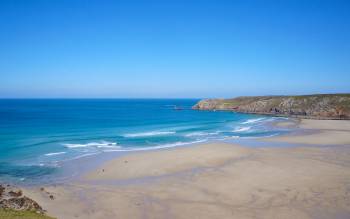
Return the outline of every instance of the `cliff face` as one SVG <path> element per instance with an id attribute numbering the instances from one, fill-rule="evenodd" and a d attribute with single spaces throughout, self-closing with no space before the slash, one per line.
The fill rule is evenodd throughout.
<path id="1" fill-rule="evenodd" d="M 320 95 L 292 96 L 268 96 L 246 97 L 240 97 L 232 99 L 208 99 L 199 101 L 193 108 L 199 110 L 225 110 L 237 112 L 270 115 L 296 117 L 318 119 L 350 119 L 350 94 L 322 94 Z"/>

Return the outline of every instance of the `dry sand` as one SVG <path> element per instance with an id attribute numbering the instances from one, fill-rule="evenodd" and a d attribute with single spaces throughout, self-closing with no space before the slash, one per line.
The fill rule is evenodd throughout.
<path id="1" fill-rule="evenodd" d="M 274 138 L 270 141 L 315 144 L 322 144 L 323 146 L 310 146 L 271 148 L 249 148 L 234 144 L 216 143 L 164 150 L 132 153 L 108 162 L 94 171 L 86 175 L 79 181 L 61 186 L 54 186 L 46 187 L 44 192 L 34 188 L 27 192 L 45 208 L 50 215 L 63 219 L 78 218 L 101 218 L 105 219 L 114 218 L 219 218 L 326 218 L 350 218 L 350 121 L 324 121 L 302 120 L 299 128 L 312 130 L 312 134 L 293 135 Z M 51 200 L 48 194 L 53 194 L 55 198 Z"/>

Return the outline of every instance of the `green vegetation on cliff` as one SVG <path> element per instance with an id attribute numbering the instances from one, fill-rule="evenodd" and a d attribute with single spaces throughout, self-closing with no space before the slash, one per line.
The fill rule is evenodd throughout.
<path id="1" fill-rule="evenodd" d="M 45 212 L 39 204 L 35 201 L 28 197 L 24 195 L 22 190 L 18 188 L 8 185 L 0 185 L 0 219 L 53 219 L 53 218 L 45 215 Z"/>
<path id="2" fill-rule="evenodd" d="M 22 211 L 7 209 L 0 208 L 0 218 L 3 219 L 54 219 L 54 218 L 32 211 Z"/>
<path id="3" fill-rule="evenodd" d="M 244 97 L 239 97 L 231 99 L 208 99 L 199 101 L 192 109 L 205 110 L 227 110 L 237 112 L 261 114 L 283 116 L 300 117 L 304 118 L 323 119 L 350 119 L 350 94 L 320 94 L 316 95 L 292 96 L 266 96 Z"/>

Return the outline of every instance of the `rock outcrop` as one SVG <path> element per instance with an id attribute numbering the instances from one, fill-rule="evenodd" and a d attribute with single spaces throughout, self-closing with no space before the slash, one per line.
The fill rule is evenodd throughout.
<path id="1" fill-rule="evenodd" d="M 43 214 L 45 212 L 42 208 L 38 203 L 31 199 L 23 195 L 22 191 L 21 190 L 8 185 L 6 186 L 0 185 L 0 208 L 15 210 L 32 211 Z"/>
<path id="2" fill-rule="evenodd" d="M 193 108 L 199 110 L 222 110 L 238 112 L 280 116 L 294 117 L 316 119 L 350 119 L 350 94 L 320 94 L 318 95 L 292 96 L 268 96 L 246 97 L 239 97 L 231 99 L 207 99 L 199 101 Z"/>

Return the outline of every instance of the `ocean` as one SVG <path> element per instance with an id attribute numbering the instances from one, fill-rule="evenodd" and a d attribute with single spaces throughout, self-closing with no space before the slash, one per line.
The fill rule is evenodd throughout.
<path id="1" fill-rule="evenodd" d="M 224 140 L 272 136 L 286 132 L 286 130 L 270 127 L 267 123 L 280 119 L 272 117 L 229 112 L 199 111 L 190 109 L 199 100 L 193 99 L 0 99 L 0 181 L 31 182 L 39 181 L 50 176 L 55 176 L 65 164 L 73 165 L 81 159 L 87 157 L 121 152 L 148 150 L 180 146 L 216 140 Z"/>

